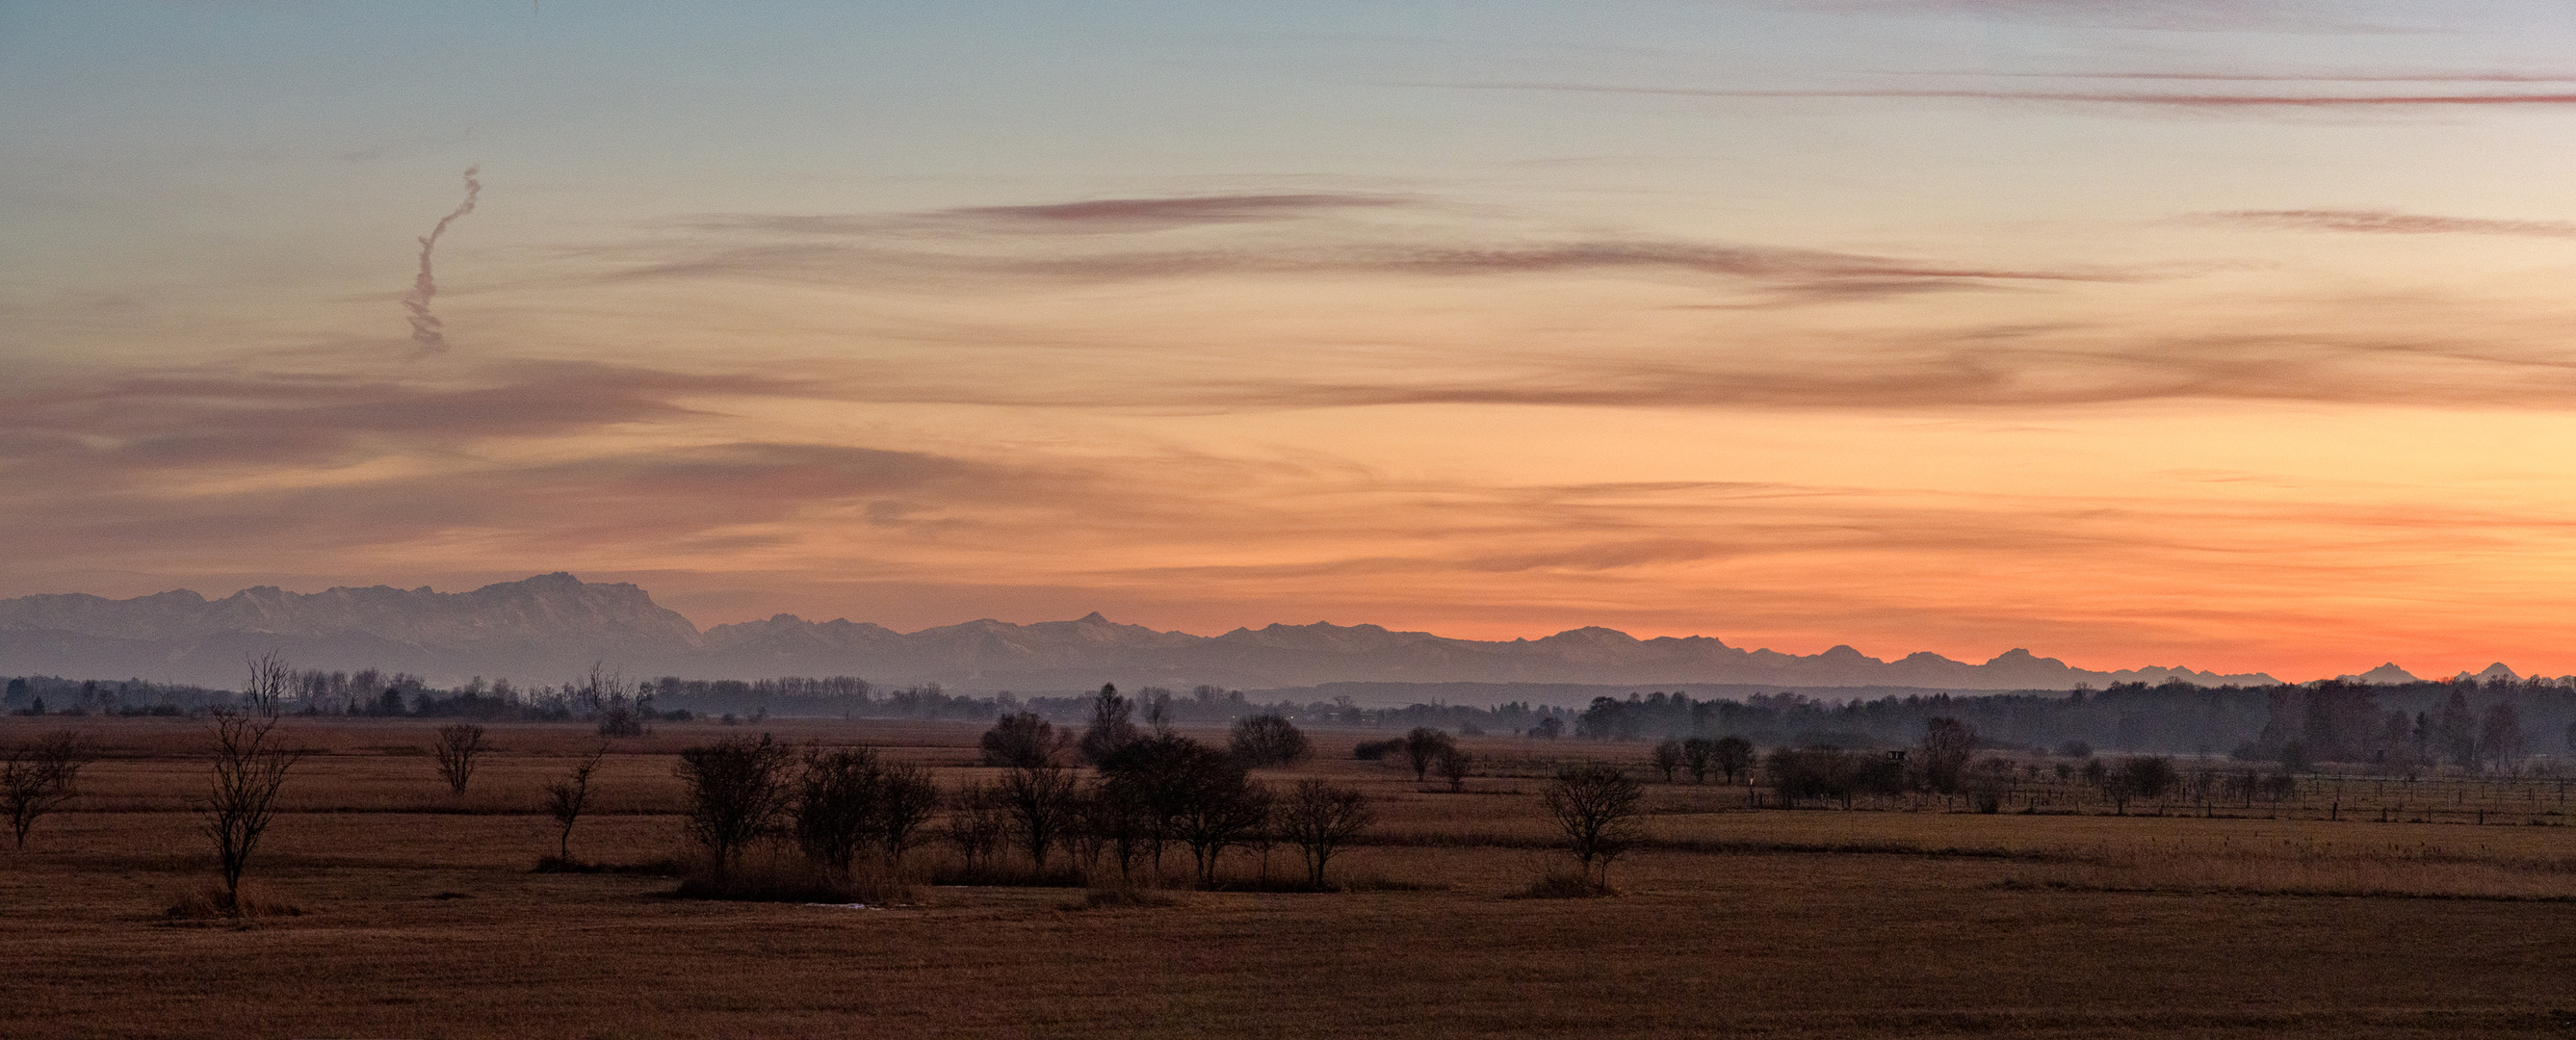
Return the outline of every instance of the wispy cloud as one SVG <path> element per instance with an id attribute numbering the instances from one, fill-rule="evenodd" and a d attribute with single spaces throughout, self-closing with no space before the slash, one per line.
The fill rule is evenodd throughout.
<path id="1" fill-rule="evenodd" d="M 1774 0 L 1774 6 L 1862 15 L 1914 17 L 1957 17 L 2083 27 L 2190 32 L 2242 32 L 2323 34 L 2372 34 L 2421 31 L 2419 26 L 2371 18 L 2362 5 L 2313 2 L 2306 0 Z"/>
<path id="2" fill-rule="evenodd" d="M 2204 214 L 2200 219 L 2276 229 L 2393 234 L 2474 234 L 2576 239 L 2576 221 L 2506 220 L 2442 216 L 2376 210 L 2308 209 L 2304 210 L 2246 210 Z"/>
<path id="3" fill-rule="evenodd" d="M 2351 93 L 2239 93 L 2144 91 L 2061 91 L 1954 88 L 1740 89 L 1604 84 L 1565 82 L 1481 82 L 1452 84 L 1456 89 L 1738 99 L 1882 99 L 1963 100 L 2221 110 L 2395 109 L 2446 107 L 2536 107 L 2576 105 L 2576 91 Z"/>
<path id="4" fill-rule="evenodd" d="M 692 215 L 660 222 L 660 226 L 694 231 L 832 237 L 933 233 L 1082 234 L 1127 234 L 1203 226 L 1286 221 L 1328 216 L 1343 212 L 1410 208 L 1423 205 L 1420 200 L 1383 194 L 1323 193 L 1204 195 L 1105 199 L 1021 205 L 962 207 L 911 213 L 877 214 L 785 214 L 725 213 Z"/>
<path id="5" fill-rule="evenodd" d="M 699 414 L 682 400 L 712 396 L 790 396 L 805 392 L 801 383 L 781 378 L 732 374 L 703 375 L 583 362 L 504 362 L 442 381 L 387 379 L 370 375 L 214 373 L 112 378 L 94 387 L 66 389 L 0 402 L 0 469 L 39 470 L 97 480 L 170 469 L 215 470 L 238 466 L 341 465 L 403 451 L 450 451 L 473 442 L 570 436 L 628 423 L 664 421 Z"/>
<path id="6" fill-rule="evenodd" d="M 2150 277 L 2148 272 L 2107 268 L 2037 268 L 1748 244 L 1553 232 L 1500 221 L 1456 221 L 1427 199 L 1322 192 L 1298 195 L 1190 196 L 954 209 L 912 214 L 860 215 L 737 214 L 696 217 L 657 225 L 659 239 L 596 249 L 588 255 L 611 263 L 606 279 L 727 278 L 854 284 L 943 280 L 989 286 L 1017 281 L 1118 281 L 1235 276 L 1365 276 L 1464 277 L 1625 271 L 1714 277 L 1769 286 L 1781 293 L 1775 302 L 1888 295 L 1971 287 L 1976 284 L 2118 282 Z M 1125 233 L 1185 229 L 1199 232 L 1186 240 L 1166 242 L 1126 237 Z M 1094 234 L 1070 241 L 1058 233 L 1067 226 Z M 1341 220 L 1372 215 L 1402 217 L 1394 221 Z"/>
<path id="7" fill-rule="evenodd" d="M 2493 73 L 2403 73 L 2347 74 L 2170 72 L 2146 71 L 2004 72 L 1982 71 L 1922 73 L 1928 75 L 1987 78 L 2217 82 L 2363 83 L 2576 83 L 2576 74 Z"/>

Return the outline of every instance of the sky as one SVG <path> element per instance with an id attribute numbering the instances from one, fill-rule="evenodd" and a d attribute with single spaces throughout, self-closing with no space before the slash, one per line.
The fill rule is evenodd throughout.
<path id="1" fill-rule="evenodd" d="M 896 4 L 0 2 L 0 596 L 386 584 L 455 590 L 557 570 L 640 585 L 702 626 L 788 613 L 897 627 L 1084 615 L 1201 633 L 1318 620 L 1504 639 L 1593 625 L 1809 653 L 1844 643 L 1881 658 L 1927 650 L 1977 662 L 2016 646 L 2096 669 L 2166 664 L 2307 678 L 2366 670 L 2576 672 L 2576 303 L 2576 8 L 2562 3 L 2011 0 Z"/>

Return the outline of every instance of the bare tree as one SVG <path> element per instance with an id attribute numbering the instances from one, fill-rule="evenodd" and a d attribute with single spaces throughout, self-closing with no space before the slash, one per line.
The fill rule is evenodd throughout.
<path id="1" fill-rule="evenodd" d="M 1201 883 L 1212 883 L 1217 862 L 1225 848 L 1242 843 L 1265 825 L 1268 806 L 1267 789 L 1248 779 L 1243 764 L 1231 755 L 1179 735 L 1162 734 L 1132 743 L 1102 764 L 1101 797 L 1122 813 L 1133 813 L 1134 841 L 1141 844 L 1159 872 L 1163 848 L 1173 840 L 1188 846 L 1196 860 Z"/>
<path id="2" fill-rule="evenodd" d="M 791 750 L 764 733 L 759 739 L 737 737 L 682 751 L 674 773 L 685 783 L 689 802 L 684 825 L 687 834 L 710 850 L 715 876 L 723 880 L 738 855 L 755 839 L 770 831 L 787 805 L 788 787 L 782 772 L 791 760 Z"/>
<path id="3" fill-rule="evenodd" d="M 275 800 L 291 766 L 307 753 L 304 749 L 284 747 L 275 716 L 220 715 L 215 718 L 214 779 L 210 800 L 201 808 L 201 829 L 216 845 L 225 885 L 223 910 L 240 913 L 239 882 L 259 841 L 274 818 Z M 260 664 L 254 662 L 254 686 L 259 685 Z M 263 702 L 254 696 L 250 703 L 256 708 Z"/>
<path id="4" fill-rule="evenodd" d="M 1650 763 L 1666 783 L 1674 782 L 1677 771 L 1684 765 L 1687 756 L 1684 744 L 1680 740 L 1668 739 L 1659 743 L 1652 749 Z"/>
<path id="5" fill-rule="evenodd" d="M 1692 737 L 1682 742 L 1683 765 L 1695 784 L 1704 782 L 1712 764 L 1716 743 L 1704 737 Z"/>
<path id="6" fill-rule="evenodd" d="M 1173 822 L 1173 834 L 1192 850 L 1201 887 L 1212 887 L 1220 855 L 1230 846 L 1249 844 L 1267 828 L 1273 800 L 1265 784 L 1248 779 L 1229 759 L 1218 758 L 1225 766 L 1211 768 L 1193 777 L 1187 800 Z"/>
<path id="7" fill-rule="evenodd" d="M 936 781 L 923 768 L 907 763 L 892 763 L 881 766 L 880 787 L 874 820 L 876 844 L 886 857 L 889 867 L 900 870 L 905 853 L 921 844 L 928 836 L 927 825 L 940 808 L 943 798 Z"/>
<path id="8" fill-rule="evenodd" d="M 559 826 L 559 841 L 558 862 L 571 864 L 568 849 L 569 835 L 587 806 L 591 782 L 603 761 L 608 745 L 604 740 L 588 754 L 577 761 L 566 778 L 547 787 L 549 812 Z"/>
<path id="9" fill-rule="evenodd" d="M 1284 840 L 1299 847 L 1307 869 L 1309 884 L 1318 890 L 1325 886 L 1328 860 L 1373 823 L 1374 814 L 1362 792 L 1329 784 L 1321 780 L 1310 779 L 1299 782 L 1280 806 L 1277 825 Z"/>
<path id="10" fill-rule="evenodd" d="M 1470 774 L 1474 763 L 1474 756 L 1470 753 L 1453 748 L 1440 756 L 1436 766 L 1437 772 L 1448 782 L 1451 793 L 1463 793 L 1465 781 Z"/>
<path id="11" fill-rule="evenodd" d="M 2434 727 L 2434 738 L 2443 756 L 2465 773 L 2474 773 L 2478 765 L 2478 747 L 2475 718 L 2468 705 L 2463 688 L 2455 685 L 2446 699 Z"/>
<path id="12" fill-rule="evenodd" d="M 2175 786 L 2180 777 L 2170 758 L 2138 756 L 2126 760 L 2115 770 L 2108 770 L 2099 782 L 2106 798 L 2115 804 L 2115 814 L 2125 815 L 2125 807 L 2132 799 L 2161 797 Z"/>
<path id="13" fill-rule="evenodd" d="M 970 781 L 959 789 L 950 800 L 952 809 L 945 826 L 944 835 L 960 854 L 969 875 L 976 873 L 980 864 L 988 863 L 990 855 L 1002 842 L 1008 831 L 1009 819 L 998 791 L 990 784 Z"/>
<path id="14" fill-rule="evenodd" d="M 1425 780 L 1429 770 L 1444 752 L 1455 751 L 1455 740 L 1448 734 L 1435 728 L 1417 727 L 1409 732 L 1404 739 L 1403 749 L 1416 774 L 1417 781 Z"/>
<path id="15" fill-rule="evenodd" d="M 996 789 L 1010 823 L 1010 832 L 1038 870 L 1044 871 L 1047 853 L 1063 832 L 1074 824 L 1077 810 L 1077 782 L 1069 770 L 1050 764 L 1041 766 L 1016 768 L 1003 775 Z"/>
<path id="16" fill-rule="evenodd" d="M 1079 741 L 1078 750 L 1083 761 L 1094 764 L 1104 761 L 1115 751 L 1139 739 L 1139 730 L 1130 718 L 1134 703 L 1119 694 L 1114 684 L 1105 684 L 1094 697 L 1090 721 Z"/>
<path id="17" fill-rule="evenodd" d="M 983 765 L 1017 768 L 1052 767 L 1060 757 L 1066 741 L 1057 735 L 1052 724 L 1034 712 L 1015 712 L 1001 716 L 980 740 Z"/>
<path id="18" fill-rule="evenodd" d="M 1083 803 L 1085 813 L 1081 828 L 1096 837 L 1103 850 L 1115 859 L 1122 882 L 1132 881 L 1134 867 L 1158 839 L 1160 825 L 1144 792 L 1135 784 L 1106 779 L 1095 786 Z"/>
<path id="19" fill-rule="evenodd" d="M 1725 782 L 1732 784 L 1738 776 L 1747 775 L 1754 761 L 1754 746 L 1742 736 L 1729 735 L 1718 739 L 1712 744 L 1711 753 L 1712 765 L 1723 774 Z"/>
<path id="20" fill-rule="evenodd" d="M 7 810 L 17 847 L 24 849 L 27 835 L 38 818 L 63 808 L 77 795 L 76 782 L 78 770 L 98 757 L 95 746 L 81 733 L 65 731 L 12 747 L 0 761 L 0 809 Z"/>
<path id="21" fill-rule="evenodd" d="M 2496 772 L 2513 774 L 2528 751 L 2522 731 L 2518 712 L 2510 701 L 2499 701 L 2486 709 L 2481 715 L 2478 736 L 2479 757 L 2489 764 Z"/>
<path id="22" fill-rule="evenodd" d="M 1174 701 L 1169 690 L 1156 687 L 1146 687 L 1139 690 L 1145 720 L 1156 737 L 1172 736 L 1177 722 Z"/>
<path id="23" fill-rule="evenodd" d="M 1926 788 L 1937 793 L 1954 794 L 1958 792 L 1962 775 L 1974 752 L 1978 737 L 1974 729 L 1954 718 L 1936 717 L 1928 719 L 1915 757 Z"/>
<path id="24" fill-rule="evenodd" d="M 1249 767 L 1258 768 L 1295 765 L 1309 759 L 1313 752 L 1311 741 L 1289 720 L 1275 713 L 1266 713 L 1245 718 L 1233 724 L 1229 748 L 1235 757 Z"/>
<path id="25" fill-rule="evenodd" d="M 432 750 L 439 773 L 455 793 L 463 794 L 479 759 L 487 749 L 484 743 L 485 727 L 473 724 L 455 724 L 440 728 L 437 741 Z"/>
<path id="26" fill-rule="evenodd" d="M 874 750 L 861 747 L 825 751 L 810 747 L 803 757 L 803 769 L 796 782 L 795 833 L 800 847 L 811 860 L 845 877 L 862 849 L 875 843 L 878 833 L 877 816 L 884 775 Z"/>
<path id="27" fill-rule="evenodd" d="M 263 718 L 274 719 L 280 714 L 286 697 L 294 685 L 295 673 L 276 650 L 271 650 L 245 660 L 250 674 L 240 698 L 248 714 Z"/>
<path id="28" fill-rule="evenodd" d="M 1542 805 L 1568 841 L 1588 880 L 1594 863 L 1599 863 L 1604 888 L 1609 864 L 1639 837 L 1637 820 L 1643 788 L 1614 766 L 1599 764 L 1564 767 L 1542 791 Z"/>
<path id="29" fill-rule="evenodd" d="M 646 731 L 644 714 L 648 707 L 645 699 L 622 679 L 622 673 L 605 671 L 603 662 L 595 661 L 589 671 L 586 681 L 578 690 L 575 699 L 596 717 L 598 735 L 612 738 L 642 736 Z"/>

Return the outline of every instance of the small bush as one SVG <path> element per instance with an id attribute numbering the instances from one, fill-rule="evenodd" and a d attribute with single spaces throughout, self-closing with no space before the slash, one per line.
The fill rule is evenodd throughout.
<path id="1" fill-rule="evenodd" d="M 1284 717 L 1276 714 L 1262 714 L 1239 720 L 1231 730 L 1229 752 L 1249 768 L 1268 768 L 1294 765 L 1306 761 L 1313 754 L 1311 740 Z"/>
<path id="2" fill-rule="evenodd" d="M 1407 741 L 1399 738 L 1385 740 L 1360 742 L 1354 749 L 1354 758 L 1363 761 L 1381 761 L 1404 750 Z"/>

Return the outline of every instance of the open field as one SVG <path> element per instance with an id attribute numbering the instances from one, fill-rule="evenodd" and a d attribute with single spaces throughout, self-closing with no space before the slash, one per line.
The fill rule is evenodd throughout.
<path id="1" fill-rule="evenodd" d="M 1462 795 L 1346 753 L 1364 733 L 1314 733 L 1323 755 L 1297 772 L 1364 787 L 1381 808 L 1370 841 L 1333 864 L 1344 893 L 1180 892 L 1174 905 L 1085 910 L 1080 889 L 920 887 L 912 904 L 881 909 L 675 900 L 668 876 L 531 873 L 555 839 L 539 791 L 597 739 L 579 725 L 494 725 L 496 752 L 462 797 L 440 784 L 425 752 L 434 722 L 289 720 L 294 738 L 316 749 L 286 783 L 283 814 L 250 870 L 264 897 L 304 911 L 242 925 L 169 922 L 162 911 L 215 874 L 189 805 L 207 782 L 203 720 L 0 719 L 0 745 L 73 724 L 105 744 L 76 811 L 46 818 L 0 872 L 0 1036 L 396 1036 L 1713 1035 L 2331 1036 L 2576 1035 L 2576 838 L 2549 782 L 2307 780 L 2289 801 L 2131 806 L 2125 818 L 2040 774 L 2008 812 L 1980 816 L 1934 800 L 1886 801 L 1871 811 L 1756 809 L 1745 786 L 1651 783 L 1646 846 L 1611 869 L 1617 898 L 1532 901 L 1518 891 L 1564 864 L 1536 802 L 1541 779 L 1558 760 L 1643 760 L 1643 746 L 1470 738 L 1483 767 Z M 680 854 L 678 749 L 749 731 L 699 723 L 616 743 L 573 850 L 596 861 L 637 864 Z M 781 739 L 876 743 L 954 783 L 971 776 L 978 726 L 772 720 Z M 1226 873 L 1249 890 L 1257 857 L 1236 851 Z M 1271 853 L 1276 878 L 1295 870 L 1285 849 Z"/>

